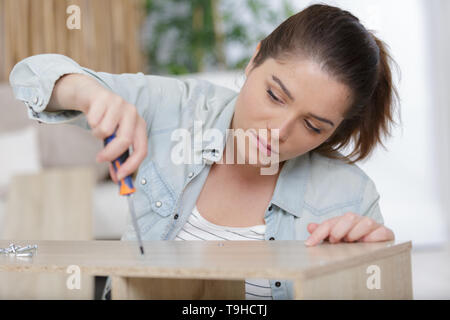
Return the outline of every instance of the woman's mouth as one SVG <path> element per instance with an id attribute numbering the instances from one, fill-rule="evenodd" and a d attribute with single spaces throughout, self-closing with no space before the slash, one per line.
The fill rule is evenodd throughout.
<path id="1" fill-rule="evenodd" d="M 259 135 L 257 135 L 252 132 L 256 139 L 258 147 L 258 149 L 262 150 L 267 156 L 269 156 L 273 153 L 271 152 L 277 153 L 274 151 L 272 151 L 272 149 L 271 145 L 267 143 L 264 139 L 259 137 Z"/>

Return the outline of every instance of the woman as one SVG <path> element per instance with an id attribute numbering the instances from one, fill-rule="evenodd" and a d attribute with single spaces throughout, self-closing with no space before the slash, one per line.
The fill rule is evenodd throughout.
<path id="1" fill-rule="evenodd" d="M 18 63 L 11 72 L 10 81 L 17 98 L 24 101 L 29 107 L 29 117 L 46 123 L 69 122 L 91 130 L 96 137 L 103 140 L 117 130 L 117 137 L 98 154 L 97 161 L 111 162 L 131 146 L 134 150 L 129 158 L 116 174 L 110 165 L 110 175 L 115 182 L 137 170 L 135 204 L 140 230 L 144 240 L 243 240 L 307 240 L 305 245 L 318 245 L 323 239 L 332 243 L 362 241 L 369 242 L 394 240 L 394 233 L 384 225 L 379 206 L 379 196 L 373 181 L 354 163 L 367 157 L 388 131 L 397 92 L 392 83 L 389 61 L 390 57 L 383 42 L 367 31 L 353 15 L 336 7 L 324 5 L 313 5 L 286 20 L 259 44 L 245 71 L 246 81 L 239 93 L 204 81 L 189 79 L 181 80 L 138 73 L 115 75 L 91 70 L 62 55 L 46 54 L 29 57 Z M 293 295 L 291 281 L 277 280 L 249 279 L 246 283 L 247 298 L 291 299 Z M 175 162 L 179 129 L 192 134 L 185 149 L 202 162 Z M 248 151 L 226 129 L 267 133 L 251 136 Z M 267 164 L 263 159 L 269 155 L 276 155 L 269 165 L 280 164 L 273 174 L 260 174 Z M 217 139 L 205 138 L 198 140 L 197 122 L 205 133 L 215 129 Z M 348 158 L 338 151 L 353 140 L 354 146 Z M 133 227 L 129 226 L 121 240 L 136 240 Z M 250 163 L 250 154 L 256 149 L 260 151 L 256 162 Z M 222 160 L 229 150 L 233 150 L 231 162 Z M 235 163 L 238 156 L 245 159 L 243 164 Z"/>

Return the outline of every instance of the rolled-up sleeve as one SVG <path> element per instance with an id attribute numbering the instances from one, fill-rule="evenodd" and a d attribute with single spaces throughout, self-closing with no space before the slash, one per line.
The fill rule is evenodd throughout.
<path id="1" fill-rule="evenodd" d="M 50 100 L 55 83 L 63 75 L 72 73 L 88 75 L 95 79 L 106 88 L 119 95 L 128 102 L 136 106 L 138 113 L 143 117 L 147 124 L 147 130 L 151 125 L 155 111 L 161 102 L 179 104 L 186 90 L 184 82 L 174 78 L 136 73 L 112 74 L 104 72 L 97 72 L 81 66 L 71 58 L 60 54 L 39 54 L 24 59 L 16 64 L 10 74 L 9 80 L 16 99 L 23 101 L 28 108 L 28 115 L 30 119 L 37 120 L 44 123 L 65 123 L 74 124 L 90 130 L 85 116 L 82 112 L 75 110 L 66 110 L 55 112 L 44 111 Z"/>
<path id="2" fill-rule="evenodd" d="M 367 216 L 373 219 L 378 223 L 384 225 L 384 221 L 383 217 L 381 213 L 379 202 L 380 196 L 373 181 L 369 178 L 367 178 L 366 184 L 360 209 L 360 215 Z"/>

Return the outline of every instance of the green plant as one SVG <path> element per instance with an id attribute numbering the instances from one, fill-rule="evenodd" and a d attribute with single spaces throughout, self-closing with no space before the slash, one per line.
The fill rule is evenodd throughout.
<path id="1" fill-rule="evenodd" d="M 147 55 L 150 73 L 159 74 L 182 74 L 206 71 L 240 69 L 244 67 L 249 60 L 256 46 L 257 42 L 266 36 L 269 32 L 286 18 L 294 13 L 288 0 L 280 1 L 281 6 L 275 9 L 270 7 L 267 1 L 259 0 L 190 0 L 146 0 L 147 19 L 144 28 L 144 43 Z M 235 53 L 231 56 L 229 52 Z"/>

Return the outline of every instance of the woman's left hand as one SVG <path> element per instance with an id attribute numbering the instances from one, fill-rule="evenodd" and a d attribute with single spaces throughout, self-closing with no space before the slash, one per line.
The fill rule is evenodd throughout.
<path id="1" fill-rule="evenodd" d="M 341 216 L 331 218 L 319 224 L 315 223 L 310 223 L 307 228 L 309 233 L 311 234 L 305 242 L 306 246 L 313 246 L 320 243 L 323 240 L 327 240 L 331 243 L 337 243 L 342 241 L 347 242 L 374 242 L 394 240 L 395 238 L 394 233 L 383 225 L 368 217 L 359 215 L 351 212 L 348 212 Z"/>

